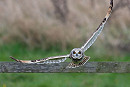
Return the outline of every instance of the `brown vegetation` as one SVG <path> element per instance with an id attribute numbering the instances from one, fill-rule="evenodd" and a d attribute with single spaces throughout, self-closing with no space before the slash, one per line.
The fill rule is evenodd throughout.
<path id="1" fill-rule="evenodd" d="M 77 0 L 69 0 L 67 1 L 57 0 L 8 0 L 0 0 L 0 44 L 7 43 L 20 42 L 25 44 L 31 48 L 40 47 L 44 49 L 48 49 L 48 48 L 57 46 L 63 48 L 61 49 L 66 49 L 68 46 L 77 47 L 81 46 L 88 39 L 98 26 L 102 20 L 105 15 L 108 8 L 109 2 L 109 0 Z M 120 8 L 113 12 L 101 35 L 99 37 L 94 46 L 103 46 L 112 47 L 130 50 L 130 29 L 129 31 L 130 25 L 130 19 L 129 14 L 130 16 L 130 11 L 129 6 L 123 6 L 123 8 L 121 4 L 117 6 L 121 7 Z M 62 3 L 63 4 L 58 5 L 58 3 L 54 3 L 54 1 L 58 1 Z M 118 5 L 118 0 L 114 0 L 116 6 L 117 3 Z M 60 6 L 59 8 L 56 6 Z"/>

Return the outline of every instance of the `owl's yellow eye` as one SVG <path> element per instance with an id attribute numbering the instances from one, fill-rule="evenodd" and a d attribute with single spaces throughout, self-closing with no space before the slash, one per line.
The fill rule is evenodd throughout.
<path id="1" fill-rule="evenodd" d="M 73 54 L 76 54 L 75 50 L 74 52 L 73 50 Z"/>
<path id="2" fill-rule="evenodd" d="M 81 51 L 79 51 L 78 54 L 81 54 Z"/>

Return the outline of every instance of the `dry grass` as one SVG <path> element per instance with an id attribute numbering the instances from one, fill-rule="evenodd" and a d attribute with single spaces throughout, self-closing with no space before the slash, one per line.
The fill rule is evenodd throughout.
<path id="1" fill-rule="evenodd" d="M 109 0 L 94 0 L 94 6 L 92 6 L 91 0 L 68 0 L 68 7 L 69 11 L 67 21 L 65 24 L 56 18 L 54 10 L 55 10 L 51 1 L 52 0 L 0 0 L 0 44 L 16 42 L 20 42 L 25 44 L 31 48 L 40 47 L 44 49 L 48 49 L 48 48 L 57 46 L 62 48 L 63 50 L 67 48 L 69 46 L 75 46 L 77 47 L 81 45 L 89 38 L 92 33 L 98 26 L 102 20 L 105 15 L 108 8 L 109 2 Z M 126 7 L 127 8 L 122 8 L 114 13 L 112 15 L 103 32 L 99 37 L 99 38 L 96 42 L 97 44 L 93 46 L 101 46 L 100 44 L 102 44 L 102 46 L 107 46 L 125 48 L 129 48 L 124 46 L 126 46 L 126 44 L 130 44 L 130 29 L 129 31 L 130 25 L 129 26 L 130 20 L 130 16 L 129 18 L 130 13 L 129 9 Z M 116 4 L 116 2 L 118 0 L 114 0 Z"/>

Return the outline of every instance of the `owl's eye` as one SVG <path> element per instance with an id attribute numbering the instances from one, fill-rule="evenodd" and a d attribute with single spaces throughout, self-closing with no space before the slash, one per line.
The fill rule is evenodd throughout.
<path id="1" fill-rule="evenodd" d="M 76 54 L 75 50 L 74 52 L 73 50 L 73 54 Z"/>
<path id="2" fill-rule="evenodd" d="M 81 54 L 81 51 L 79 51 L 78 54 Z"/>

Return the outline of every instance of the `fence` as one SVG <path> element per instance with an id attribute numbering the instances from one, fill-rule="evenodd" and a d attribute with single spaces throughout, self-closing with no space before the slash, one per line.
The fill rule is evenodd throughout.
<path id="1" fill-rule="evenodd" d="M 0 62 L 0 73 L 71 73 L 76 72 L 81 73 L 79 72 L 88 73 L 130 73 L 130 62 L 88 62 L 83 66 L 77 68 L 73 68 L 67 69 L 66 66 L 70 63 L 64 62 L 66 63 L 52 64 L 26 64 L 15 62 Z"/>

